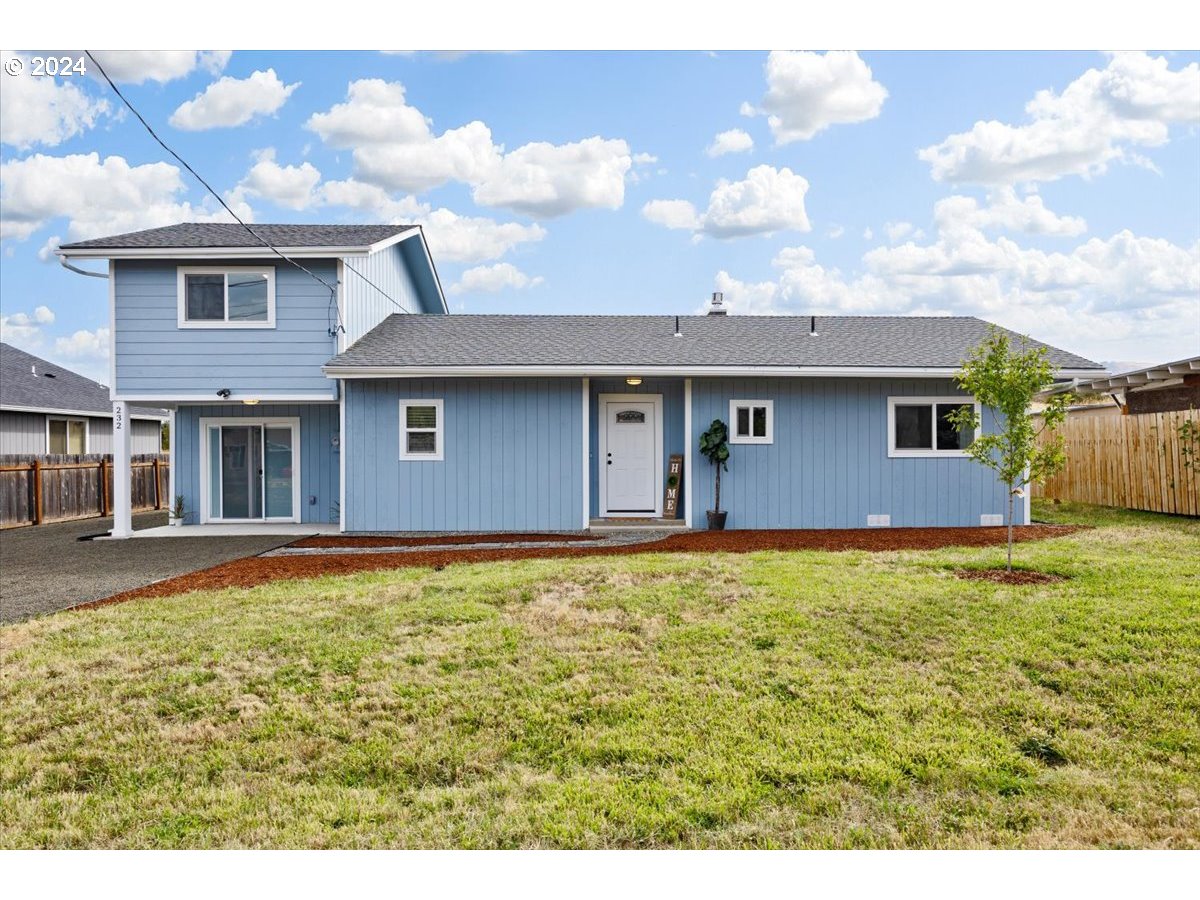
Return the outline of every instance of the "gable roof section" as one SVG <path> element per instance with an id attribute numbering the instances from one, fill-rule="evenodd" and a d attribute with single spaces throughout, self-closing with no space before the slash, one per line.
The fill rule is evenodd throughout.
<path id="1" fill-rule="evenodd" d="M 679 316 L 680 337 L 675 337 L 675 316 L 454 315 L 450 316 L 392 315 L 324 368 L 329 377 L 385 377 L 389 374 L 450 374 L 552 371 L 567 373 L 646 371 L 710 372 L 760 370 L 765 374 L 838 374 L 838 370 L 855 370 L 856 374 L 885 374 L 900 370 L 953 372 L 972 348 L 988 335 L 990 324 L 974 317 L 815 317 L 817 336 L 810 336 L 809 316 Z M 1014 339 L 1049 348 L 1051 362 L 1064 371 L 1096 374 L 1104 369 L 1098 363 L 1010 332 Z"/>
<path id="2" fill-rule="evenodd" d="M 64 257 L 111 258 L 146 256 L 180 255 L 179 251 L 192 251 L 204 255 L 262 255 L 266 250 L 262 242 L 238 223 L 183 223 L 162 227 L 60 245 L 58 253 Z M 289 256 L 364 256 L 418 233 L 421 229 L 415 225 L 311 225 L 251 223 L 250 227 L 267 243 Z"/>
<path id="3" fill-rule="evenodd" d="M 106 386 L 5 343 L 0 343 L 0 409 L 15 411 L 81 413 L 103 417 L 112 417 L 112 402 Z M 167 419 L 166 409 L 132 406 L 129 414 L 138 418 Z"/>

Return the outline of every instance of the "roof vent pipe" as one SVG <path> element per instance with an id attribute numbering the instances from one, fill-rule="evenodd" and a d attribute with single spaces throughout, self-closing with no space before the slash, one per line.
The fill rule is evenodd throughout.
<path id="1" fill-rule="evenodd" d="M 674 337 L 678 338 L 683 336 L 680 330 L 679 322 L 679 318 L 677 315 L 675 318 L 675 326 Z"/>
<path id="2" fill-rule="evenodd" d="M 714 316 L 722 316 L 726 315 L 726 311 L 723 305 L 723 292 L 713 292 L 709 311 L 707 315 Z"/>
<path id="3" fill-rule="evenodd" d="M 819 334 L 816 329 L 815 320 L 815 316 L 810 316 L 810 326 L 809 337 L 815 337 Z"/>

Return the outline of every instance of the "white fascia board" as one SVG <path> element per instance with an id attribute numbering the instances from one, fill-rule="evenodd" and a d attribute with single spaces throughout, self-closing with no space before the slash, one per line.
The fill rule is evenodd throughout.
<path id="1" fill-rule="evenodd" d="M 112 410 L 105 412 L 101 411 L 38 407 L 28 407 L 8 404 L 0 405 L 0 411 L 25 413 L 42 414 L 53 416 L 67 416 L 112 419 Z M 164 422 L 168 420 L 168 415 L 159 416 L 141 413 L 132 414 L 128 417 L 132 419 Z"/>
<path id="2" fill-rule="evenodd" d="M 245 400 L 256 400 L 262 403 L 283 403 L 298 402 L 321 403 L 338 403 L 335 392 L 316 394 L 309 393 L 301 394 L 235 394 L 229 398 L 218 398 L 213 391 L 200 394 L 178 394 L 151 396 L 139 395 L 118 395 L 116 399 L 124 402 L 148 405 L 181 403 L 201 403 L 214 405 L 240 404 Z"/>
<path id="3" fill-rule="evenodd" d="M 93 248 L 56 251 L 56 255 L 66 259 L 157 259 L 168 258 L 185 260 L 215 258 L 226 259 L 252 259 L 275 258 L 274 251 L 266 247 L 234 247 L 220 248 L 209 247 L 205 248 Z M 360 246 L 286 247 L 277 248 L 283 255 L 294 258 L 322 258 L 345 257 L 356 258 L 370 256 L 373 244 Z"/>
<path id="4" fill-rule="evenodd" d="M 420 235 L 421 230 L 418 226 L 414 226 L 390 237 L 377 242 L 367 247 L 368 254 L 373 254 L 387 248 L 395 245 L 416 236 Z"/>
<path id="5" fill-rule="evenodd" d="M 520 365 L 482 366 L 327 366 L 321 367 L 327 378 L 372 379 L 429 377 L 486 377 L 511 375 L 533 377 L 614 375 L 618 376 L 747 377 L 859 377 L 900 378 L 952 377 L 960 370 L 956 367 L 891 367 L 783 366 L 554 366 Z M 1067 377 L 1092 374 L 1095 370 L 1063 370 L 1060 374 Z"/>

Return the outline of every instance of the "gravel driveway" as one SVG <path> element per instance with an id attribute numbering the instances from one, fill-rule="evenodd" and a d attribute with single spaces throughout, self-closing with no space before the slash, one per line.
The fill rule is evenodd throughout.
<path id="1" fill-rule="evenodd" d="M 79 541 L 80 536 L 101 534 L 111 528 L 112 518 L 97 518 L 0 531 L 0 622 L 12 622 L 58 610 L 243 557 L 256 555 L 297 539 L 293 536 L 245 536 Z M 135 529 L 166 524 L 166 513 L 151 513 L 133 517 Z"/>

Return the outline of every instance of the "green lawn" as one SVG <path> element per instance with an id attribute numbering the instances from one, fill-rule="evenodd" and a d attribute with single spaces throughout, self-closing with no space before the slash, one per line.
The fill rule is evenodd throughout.
<path id="1" fill-rule="evenodd" d="M 742 556 L 642 556 L 451 566 L 440 572 L 412 569 L 146 600 L 0 628 L 0 847 L 292 847 L 721 847 L 1200 846 L 1200 521 L 1042 505 L 1039 518 L 1098 523 L 1097 529 L 1016 548 L 1018 564 L 1071 577 L 1042 588 L 955 579 L 953 568 L 999 563 L 1004 549 L 887 553 L 760 553 Z"/>

